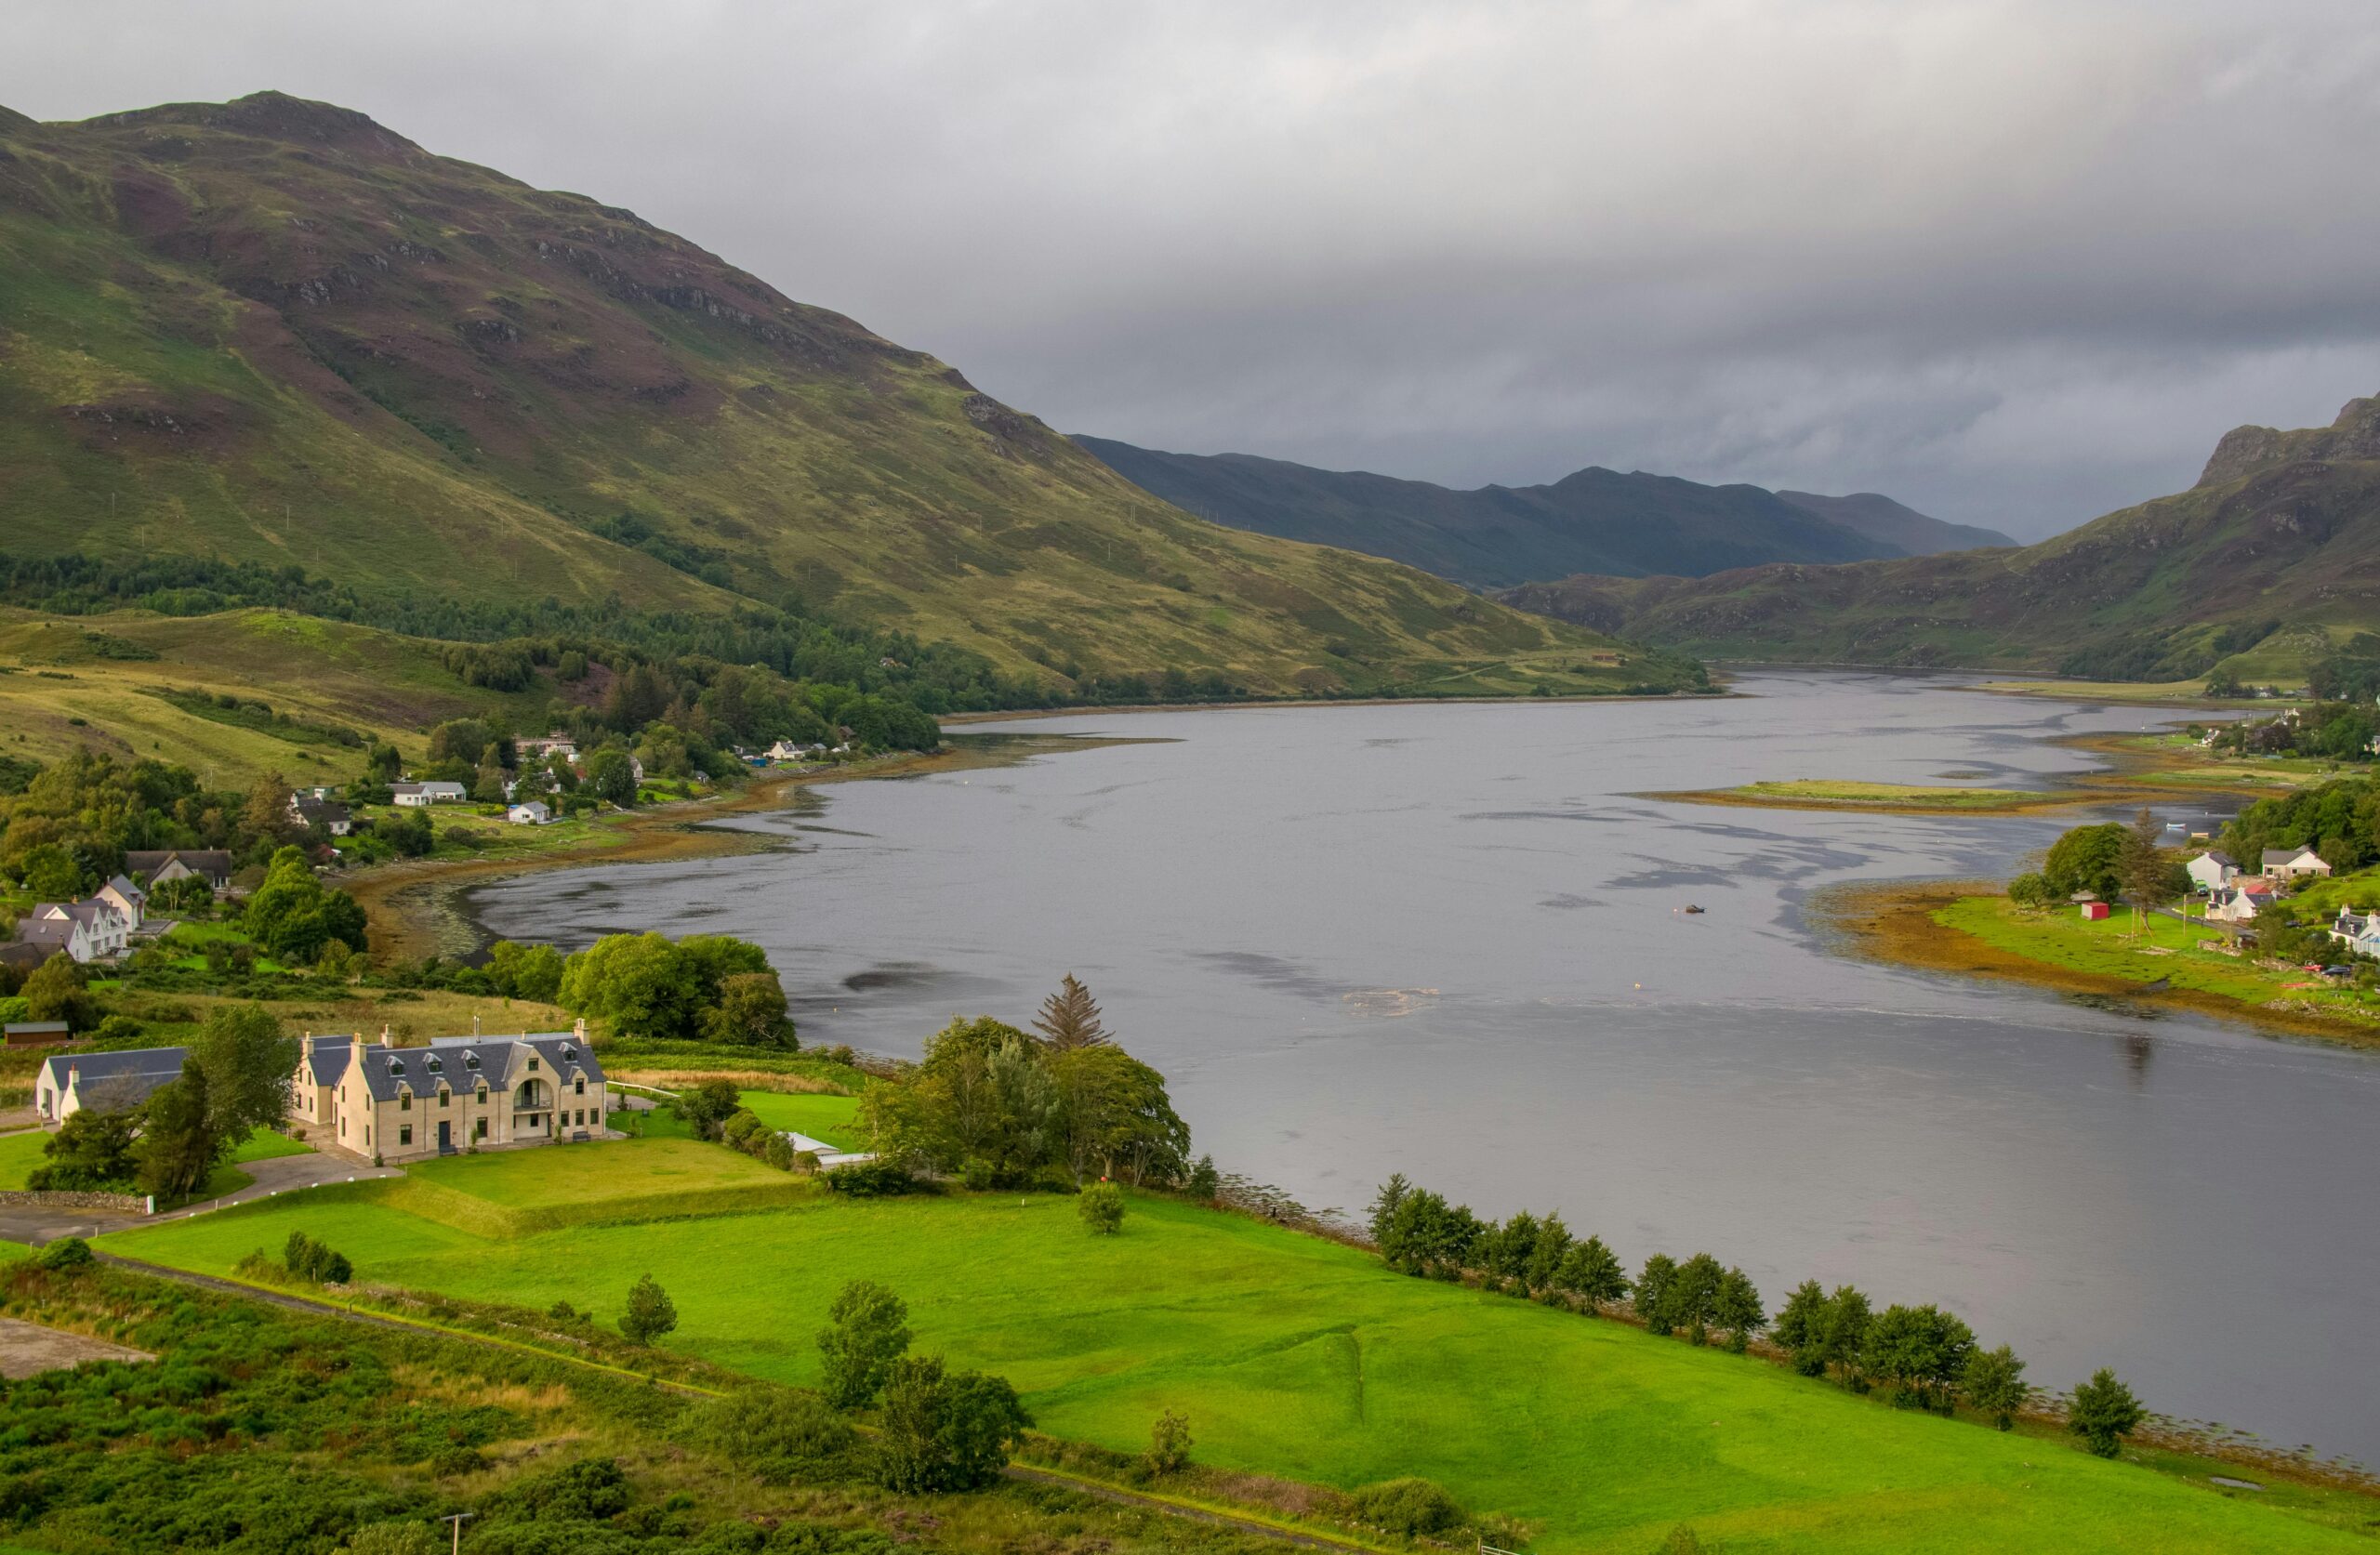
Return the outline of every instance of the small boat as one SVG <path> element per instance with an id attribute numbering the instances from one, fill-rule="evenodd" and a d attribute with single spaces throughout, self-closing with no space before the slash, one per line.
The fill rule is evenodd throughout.
<path id="1" fill-rule="evenodd" d="M 1689 915 L 1699 915 L 1705 913 L 1706 909 L 1698 904 L 1689 903 L 1680 910 L 1684 913 Z"/>

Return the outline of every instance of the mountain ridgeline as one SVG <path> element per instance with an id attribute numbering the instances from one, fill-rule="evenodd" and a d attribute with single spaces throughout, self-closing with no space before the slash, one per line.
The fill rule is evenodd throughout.
<path id="1" fill-rule="evenodd" d="M 1694 667 L 1507 608 L 1403 566 L 1214 526 L 1151 496 L 1033 418 L 978 391 L 956 370 L 828 310 L 793 301 L 752 275 L 624 210 L 431 153 L 356 112 L 268 92 L 224 104 L 171 105 L 63 125 L 0 115 L 0 547 L 20 560 L 82 557 L 100 565 L 174 556 L 235 567 L 294 568 L 369 599 L 469 607 L 719 614 L 759 606 L 962 648 L 1056 699 L 1094 679 L 1174 671 L 1262 694 L 1660 689 L 1694 683 Z"/>
<path id="2" fill-rule="evenodd" d="M 2218 673 L 2259 679 L 2299 675 L 2380 627 L 2380 397 L 2350 401 L 2330 427 L 2289 431 L 2245 426 L 2225 435 L 2192 489 L 2122 510 L 2032 547 L 1833 566 L 1770 565 L 1695 579 L 1582 576 L 1508 589 L 1500 597 L 1517 605 L 1703 655 L 1726 659 L 2049 670 L 2094 678 L 2170 681 Z"/>
<path id="3" fill-rule="evenodd" d="M 1197 455 L 1160 452 L 1078 434 L 1073 439 L 1136 485 L 1201 517 L 1254 533 L 1347 548 L 1402 561 L 1474 586 L 1491 588 L 1584 573 L 1628 576 L 1703 574 L 1772 561 L 1838 562 L 2015 543 L 1995 532 L 1945 524 L 1873 493 L 1841 498 L 1782 493 L 1742 484 L 1712 486 L 1667 476 L 1588 468 L 1548 485 L 1461 490 L 1364 472 L 1338 472 L 1246 455 Z"/>

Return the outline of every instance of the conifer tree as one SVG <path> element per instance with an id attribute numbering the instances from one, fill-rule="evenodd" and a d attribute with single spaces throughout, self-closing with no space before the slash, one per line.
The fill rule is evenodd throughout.
<path id="1" fill-rule="evenodd" d="M 1033 1025 L 1055 1049 L 1064 1050 L 1109 1045 L 1114 1037 L 1104 1026 L 1101 1010 L 1087 987 L 1071 973 L 1064 975 L 1060 991 L 1047 997 Z"/>

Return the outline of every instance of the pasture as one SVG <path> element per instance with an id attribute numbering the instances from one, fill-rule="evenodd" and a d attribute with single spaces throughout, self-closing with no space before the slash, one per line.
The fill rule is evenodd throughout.
<path id="1" fill-rule="evenodd" d="M 2096 1461 L 2060 1441 L 1892 1409 L 1754 1361 L 1517 1300 L 1392 1274 L 1365 1253 L 1211 1210 L 1137 1196 L 1120 1236 L 1086 1235 L 1067 1197 L 996 1195 L 854 1202 L 825 1197 L 770 1211 L 621 1224 L 588 1219 L 560 1233 L 490 1235 L 491 1218 L 426 1218 L 420 1189 L 562 1204 L 574 1179 L 630 1211 L 652 1197 L 641 1186 L 709 1160 L 724 1204 L 751 1162 L 713 1146 L 657 1140 L 442 1162 L 419 1182 L 355 1184 L 111 1236 L 102 1245 L 131 1256 L 217 1273 L 300 1228 L 351 1257 L 362 1279 L 542 1308 L 561 1298 L 614 1322 L 630 1282 L 649 1271 L 673 1296 L 682 1322 L 667 1345 L 759 1376 L 799 1384 L 816 1380 L 813 1334 L 845 1279 L 873 1277 L 907 1298 L 919 1348 L 1009 1377 L 1049 1433 L 1136 1450 L 1163 1409 L 1188 1414 L 1200 1462 L 1350 1487 L 1408 1473 L 1438 1480 L 1474 1509 L 1507 1510 L 1540 1524 L 1538 1550 L 1643 1552 L 1681 1522 L 1726 1550 L 2367 1548 L 2342 1529 L 2127 1464 Z"/>

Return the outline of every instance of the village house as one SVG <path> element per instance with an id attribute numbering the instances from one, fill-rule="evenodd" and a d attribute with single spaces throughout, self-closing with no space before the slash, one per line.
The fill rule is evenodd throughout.
<path id="1" fill-rule="evenodd" d="M 34 1101 L 37 1114 L 44 1125 L 56 1127 L 78 1111 L 122 1112 L 139 1105 L 157 1090 L 180 1075 L 187 1050 L 179 1047 L 105 1052 L 54 1055 L 45 1060 L 36 1074 Z"/>
<path id="2" fill-rule="evenodd" d="M 345 837 L 351 831 L 351 816 L 348 805 L 301 790 L 293 795 L 290 805 L 291 817 L 299 824 L 311 827 L 319 825 L 331 837 Z"/>
<path id="3" fill-rule="evenodd" d="M 507 811 L 507 820 L 513 824 L 541 825 L 549 823 L 553 818 L 549 808 L 542 802 L 532 800 L 512 804 Z"/>
<path id="4" fill-rule="evenodd" d="M 0 943 L 0 964 L 17 972 L 21 977 L 36 969 L 47 960 L 52 952 L 41 944 L 18 939 Z"/>
<path id="5" fill-rule="evenodd" d="M 9 1048 L 56 1046 L 71 1041 L 71 1029 L 68 1022 L 60 1021 L 6 1022 L 5 1027 L 0 1027 L 0 1041 Z"/>
<path id="6" fill-rule="evenodd" d="M 826 746 L 814 744 L 800 744 L 787 740 L 778 740 L 766 752 L 766 758 L 773 762 L 800 762 L 825 753 Z"/>
<path id="7" fill-rule="evenodd" d="M 192 876 L 203 879 L 212 890 L 220 893 L 228 890 L 234 866 L 232 855 L 225 850 L 130 850 L 126 853 L 125 867 L 127 873 L 143 881 L 152 892 L 161 886 Z"/>
<path id="8" fill-rule="evenodd" d="M 2261 912 L 2271 907 L 2276 898 L 2271 880 L 2257 876 L 2241 876 L 2221 890 L 2208 906 L 2206 917 L 2217 921 L 2238 924 L 2253 921 Z"/>
<path id="9" fill-rule="evenodd" d="M 2294 849 L 2263 850 L 2260 874 L 2278 882 L 2293 881 L 2303 876 L 2329 876 L 2333 868 L 2309 846 Z"/>
<path id="10" fill-rule="evenodd" d="M 2360 915 L 2343 908 L 2338 917 L 2331 926 L 2330 937 L 2356 952 L 2380 959 L 2380 913 Z"/>
<path id="11" fill-rule="evenodd" d="M 558 755 L 565 761 L 575 763 L 578 753 L 575 739 L 556 733 L 545 737 L 516 740 L 514 748 L 523 767 L 532 762 L 544 762 Z"/>
<path id="12" fill-rule="evenodd" d="M 129 931 L 139 932 L 146 919 L 147 892 L 125 876 L 120 874 L 112 877 L 96 894 L 96 899 L 106 902 L 126 917 Z"/>
<path id="13" fill-rule="evenodd" d="M 368 1158 L 405 1161 L 472 1149 L 590 1140 L 605 1136 L 606 1086 L 602 1070 L 586 1041 L 583 1021 L 570 1033 L 434 1037 L 427 1048 L 399 1048 L 358 1036 L 304 1035 L 289 1114 L 292 1123 L 318 1132 L 316 1142 Z"/>
<path id="14" fill-rule="evenodd" d="M 63 951 L 80 964 L 118 955 L 126 948 L 132 921 L 112 902 L 97 898 L 67 903 L 38 903 L 18 922 L 17 940 L 53 951 Z"/>
<path id="15" fill-rule="evenodd" d="M 449 781 L 428 781 L 419 783 L 399 782 L 391 784 L 392 799 L 395 805 L 407 808 L 427 808 L 437 803 L 463 802 L 469 796 L 462 783 Z"/>
<path id="16" fill-rule="evenodd" d="M 2210 850 L 2201 853 L 2187 862 L 2184 869 L 2198 890 L 2210 895 L 2233 880 L 2240 873 L 2237 863 L 2228 855 L 2218 850 Z"/>

